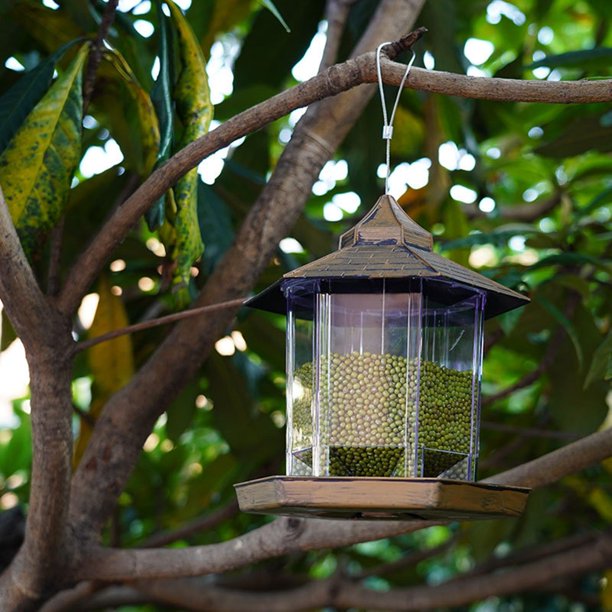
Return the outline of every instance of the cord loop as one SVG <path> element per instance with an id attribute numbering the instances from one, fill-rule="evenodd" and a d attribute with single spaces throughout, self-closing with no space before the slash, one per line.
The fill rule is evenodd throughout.
<path id="1" fill-rule="evenodd" d="M 381 65 L 381 51 L 386 45 L 393 44 L 390 42 L 384 42 L 378 46 L 376 54 L 376 62 L 378 82 L 383 118 L 383 124 L 382 137 L 386 142 L 386 154 L 385 161 L 386 165 L 385 182 L 385 195 L 389 194 L 390 158 L 390 145 L 393 134 L 393 124 L 398 106 L 402 90 L 407 79 L 416 56 L 413 50 L 411 49 L 412 56 L 407 65 L 406 70 L 400 83 L 398 92 L 391 113 L 390 119 L 388 119 L 385 96 L 384 94 Z"/>

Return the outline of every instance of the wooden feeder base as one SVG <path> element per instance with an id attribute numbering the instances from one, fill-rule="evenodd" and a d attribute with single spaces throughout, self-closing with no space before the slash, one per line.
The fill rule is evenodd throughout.
<path id="1" fill-rule="evenodd" d="M 516 517 L 523 512 L 530 489 L 455 480 L 427 478 L 398 478 L 340 477 L 324 478 L 281 476 L 272 476 L 235 485 L 239 506 L 242 512 L 336 519 L 389 520 L 441 519 L 459 520 Z"/>

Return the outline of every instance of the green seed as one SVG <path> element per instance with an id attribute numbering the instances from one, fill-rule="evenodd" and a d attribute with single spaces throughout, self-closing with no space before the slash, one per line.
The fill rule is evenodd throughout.
<path id="1" fill-rule="evenodd" d="M 320 440 L 328 455 L 321 458 L 330 476 L 402 476 L 415 474 L 413 462 L 413 445 L 417 438 L 414 426 L 418 424 L 418 447 L 423 456 L 422 476 L 435 476 L 449 469 L 468 453 L 470 445 L 472 398 L 472 373 L 452 370 L 432 362 L 422 361 L 420 365 L 401 356 L 351 353 L 346 355 L 332 354 L 320 361 Z M 300 383 L 303 392 L 293 398 L 293 448 L 311 447 L 313 432 L 311 407 L 315 400 L 313 392 L 313 363 L 306 363 L 294 372 L 294 379 Z"/>

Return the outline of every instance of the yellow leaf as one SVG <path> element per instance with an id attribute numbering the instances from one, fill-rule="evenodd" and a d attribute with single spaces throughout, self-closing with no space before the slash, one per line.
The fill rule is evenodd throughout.
<path id="1" fill-rule="evenodd" d="M 134 369 L 132 351 L 132 344 L 130 335 L 123 335 L 111 340 L 92 346 L 87 353 L 96 389 L 109 394 L 115 392 L 124 386 L 131 379 Z M 91 337 L 96 337 L 111 331 L 125 327 L 129 324 L 123 301 L 112 293 L 108 277 L 102 276 L 98 285 L 99 301 L 90 330 Z"/>
<path id="2" fill-rule="evenodd" d="M 95 97 L 95 105 L 108 115 L 112 126 L 111 131 L 119 143 L 125 156 L 132 164 L 135 171 L 143 178 L 147 177 L 155 166 L 160 144 L 160 134 L 158 120 L 150 96 L 139 83 L 134 73 L 121 54 L 116 50 L 106 50 L 103 57 L 104 61 L 100 67 L 98 74 L 99 92 Z M 133 133 L 138 129 L 137 136 Z"/>
<path id="3" fill-rule="evenodd" d="M 73 173 L 80 159 L 81 146 L 82 96 L 82 70 L 87 56 L 89 45 L 84 45 L 65 72 L 55 81 L 47 93 L 29 114 L 0 157 L 0 182 L 12 217 L 26 251 L 32 251 L 41 234 L 53 227 L 61 215 L 66 202 Z"/>
<path id="4" fill-rule="evenodd" d="M 95 422 L 107 400 L 116 392 L 126 385 L 133 376 L 134 370 L 132 343 L 130 335 L 123 335 L 108 341 L 95 345 L 89 349 L 87 355 L 93 379 L 92 390 L 93 399 L 88 414 L 89 419 Z M 99 300 L 94 319 L 89 332 L 92 338 L 114 330 L 126 327 L 129 323 L 123 302 L 120 297 L 113 295 L 108 277 L 102 276 L 99 282 L 98 288 Z M 75 445 L 74 460 L 75 466 L 82 456 L 91 435 L 92 427 L 86 418 L 81 418 L 81 425 L 78 439 Z"/>
<path id="5" fill-rule="evenodd" d="M 182 147 L 207 133 L 212 115 L 212 111 L 204 55 L 196 37 L 180 9 L 172 1 L 166 0 L 178 35 L 178 46 L 181 68 L 173 95 L 178 116 L 183 128 L 179 146 Z M 174 201 L 176 208 L 175 212 L 167 209 L 167 222 L 173 230 L 166 228 L 161 234 L 167 237 L 172 237 L 172 241 L 166 245 L 170 255 L 176 265 L 173 281 L 174 290 L 178 297 L 179 305 L 184 306 L 189 300 L 188 288 L 192 263 L 203 253 L 203 248 L 197 212 L 197 193 L 198 179 L 197 170 L 193 169 L 179 180 L 173 190 Z"/>

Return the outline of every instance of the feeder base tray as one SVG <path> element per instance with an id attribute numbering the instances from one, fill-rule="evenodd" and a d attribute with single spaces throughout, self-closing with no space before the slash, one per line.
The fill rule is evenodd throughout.
<path id="1" fill-rule="evenodd" d="M 456 480 L 425 478 L 402 478 L 338 477 L 324 478 L 281 476 L 272 476 L 235 485 L 240 510 L 244 512 L 335 519 L 390 520 L 439 519 L 462 520 L 520 516 L 525 506 L 530 489 Z"/>

